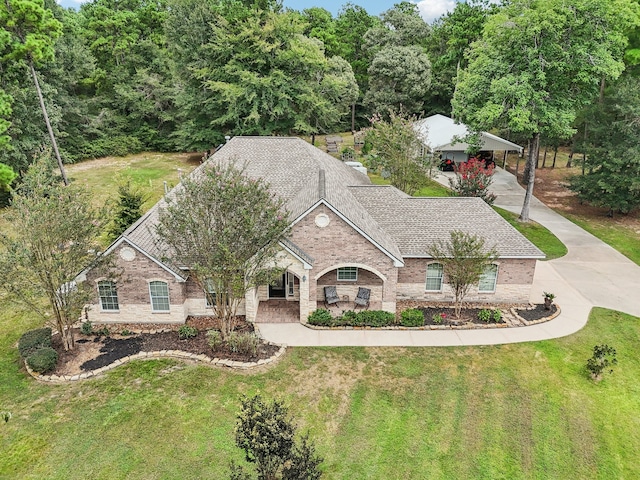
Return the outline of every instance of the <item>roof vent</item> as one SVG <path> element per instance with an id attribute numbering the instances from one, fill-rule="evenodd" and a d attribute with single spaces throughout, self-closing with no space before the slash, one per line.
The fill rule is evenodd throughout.
<path id="1" fill-rule="evenodd" d="M 325 170 L 320 168 L 319 172 L 318 187 L 318 194 L 320 199 L 324 199 L 326 194 L 325 174 Z"/>

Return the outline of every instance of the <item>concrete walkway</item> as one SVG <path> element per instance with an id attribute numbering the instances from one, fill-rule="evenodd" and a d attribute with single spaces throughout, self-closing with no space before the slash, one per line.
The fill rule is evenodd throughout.
<path id="1" fill-rule="evenodd" d="M 348 330 L 340 331 L 312 330 L 300 324 L 258 324 L 258 328 L 265 339 L 291 346 L 443 346 L 486 345 L 534 341 L 562 337 L 573 333 L 585 326 L 592 306 L 600 306 L 621 311 L 640 317 L 640 267 L 612 248 L 547 207 L 534 198 L 530 208 L 530 218 L 543 225 L 555 234 L 567 247 L 569 252 L 565 257 L 550 261 L 538 262 L 530 299 L 534 303 L 542 303 L 543 291 L 555 293 L 557 302 L 563 312 L 555 319 L 545 323 L 524 327 L 469 330 L 404 331 Z M 491 189 L 497 196 L 495 205 L 520 214 L 525 191 L 517 183 L 513 175 L 497 167 Z M 442 173 L 435 179 L 448 187 L 448 173 Z"/>

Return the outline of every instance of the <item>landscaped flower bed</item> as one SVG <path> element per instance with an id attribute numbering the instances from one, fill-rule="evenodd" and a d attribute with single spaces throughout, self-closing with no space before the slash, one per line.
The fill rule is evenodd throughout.
<path id="1" fill-rule="evenodd" d="M 95 333 L 87 335 L 76 332 L 76 349 L 65 352 L 59 335 L 52 336 L 52 346 L 58 354 L 58 360 L 55 368 L 47 373 L 60 376 L 77 374 L 96 370 L 109 365 L 118 360 L 143 352 L 177 351 L 240 362 L 254 362 L 270 358 L 279 350 L 279 346 L 268 343 L 252 336 L 254 330 L 253 325 L 241 319 L 233 333 L 237 333 L 231 342 L 214 341 L 207 332 L 218 328 L 217 321 L 210 317 L 190 317 L 184 325 L 123 325 L 97 326 L 92 329 Z M 180 333 L 195 331 L 195 335 L 180 339 Z"/>

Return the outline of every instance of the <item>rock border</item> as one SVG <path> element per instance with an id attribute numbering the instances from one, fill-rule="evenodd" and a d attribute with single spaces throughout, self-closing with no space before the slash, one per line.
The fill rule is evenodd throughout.
<path id="1" fill-rule="evenodd" d="M 528 308 L 521 308 L 517 309 L 512 307 L 510 310 L 514 317 L 518 319 L 525 324 L 525 326 L 533 325 L 550 321 L 560 315 L 561 311 L 560 306 L 555 303 L 553 304 L 556 308 L 555 312 L 548 316 L 537 320 L 530 321 L 525 319 L 518 315 L 517 310 L 530 310 L 536 308 L 535 304 Z"/>
<path id="2" fill-rule="evenodd" d="M 142 352 L 119 359 L 104 367 L 79 374 L 71 375 L 45 375 L 34 372 L 27 364 L 25 359 L 24 363 L 25 367 L 30 376 L 39 381 L 49 383 L 64 383 L 77 381 L 96 377 L 119 366 L 135 360 L 149 360 L 163 358 L 172 358 L 201 363 L 217 367 L 224 367 L 236 369 L 245 370 L 272 363 L 279 359 L 286 352 L 286 345 L 279 345 L 279 350 L 270 358 L 258 360 L 257 362 L 242 362 L 226 359 L 212 358 L 203 354 L 196 354 L 178 350 L 167 350 L 148 352 Z"/>

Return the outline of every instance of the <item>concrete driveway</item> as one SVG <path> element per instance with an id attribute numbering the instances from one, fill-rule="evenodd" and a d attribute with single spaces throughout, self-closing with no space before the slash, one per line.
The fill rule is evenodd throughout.
<path id="1" fill-rule="evenodd" d="M 292 346 L 443 346 L 486 345 L 534 341 L 562 337 L 576 332 L 586 324 L 589 313 L 594 305 L 621 311 L 640 317 L 640 267 L 612 248 L 555 212 L 534 198 L 530 207 L 530 218 L 543 225 L 551 231 L 567 246 L 569 253 L 563 258 L 538 263 L 530 297 L 532 302 L 541 304 L 543 291 L 556 293 L 556 302 L 561 308 L 561 314 L 552 321 L 532 326 L 494 329 L 435 331 L 394 331 L 356 330 L 331 331 L 310 329 L 300 324 L 261 324 L 257 325 L 264 338 L 271 341 Z M 491 190 L 497 195 L 495 205 L 516 213 L 520 213 L 524 197 L 524 189 L 518 185 L 514 176 L 500 168 L 496 168 Z M 453 173 L 442 173 L 435 179 L 448 187 L 448 178 Z"/>

